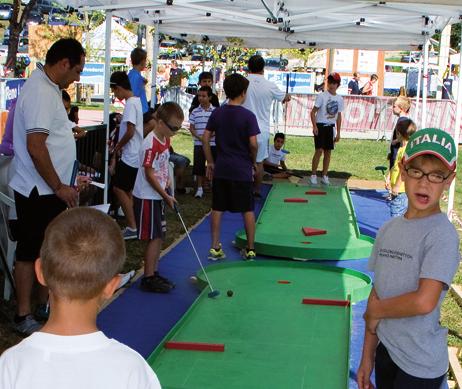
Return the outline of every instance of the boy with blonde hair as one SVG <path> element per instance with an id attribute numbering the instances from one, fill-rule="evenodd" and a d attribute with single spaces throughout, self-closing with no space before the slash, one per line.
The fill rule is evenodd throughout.
<path id="1" fill-rule="evenodd" d="M 450 134 L 438 129 L 428 128 L 414 133 L 407 144 L 400 166 L 408 200 L 408 207 L 404 216 L 393 218 L 382 226 L 377 235 L 372 254 L 369 260 L 369 269 L 374 272 L 374 286 L 370 294 L 365 315 L 366 327 L 361 363 L 357 375 L 359 389 L 373 389 L 370 377 L 375 364 L 376 389 L 440 389 L 445 379 L 448 366 L 447 330 L 440 325 L 440 308 L 460 261 L 458 233 L 440 207 L 440 199 L 444 190 L 448 189 L 455 176 L 456 162 L 456 146 Z"/>
<path id="2" fill-rule="evenodd" d="M 119 272 L 125 260 L 125 247 L 121 232 L 117 224 L 108 216 L 99 211 L 88 208 L 75 208 L 64 212 L 55 218 L 47 228 L 39 258 L 35 263 L 35 272 L 40 283 L 49 288 L 51 312 L 49 319 L 42 329 L 3 353 L 0 359 L 0 388 L 5 389 L 44 389 L 55 388 L 78 389 L 84 388 L 89 389 L 109 388 L 114 389 L 143 388 L 159 389 L 160 385 L 156 375 L 138 353 L 115 340 L 107 338 L 96 326 L 96 317 L 103 303 L 109 299 L 119 284 Z"/>
<path id="3" fill-rule="evenodd" d="M 389 191 L 391 195 L 390 208 L 390 213 L 392 217 L 403 215 L 406 211 L 408 204 L 408 200 L 405 191 L 404 184 L 401 177 L 400 163 L 404 155 L 405 148 L 410 137 L 416 130 L 416 125 L 411 119 L 404 119 L 397 123 L 396 129 L 397 139 L 401 146 L 398 151 L 394 166 L 390 169 L 386 179 L 386 187 Z"/>
<path id="4" fill-rule="evenodd" d="M 392 169 L 395 163 L 397 153 L 401 145 L 397 138 L 397 128 L 398 124 L 401 120 L 408 119 L 409 112 L 411 107 L 411 100 L 407 97 L 403 96 L 399 96 L 393 101 L 393 105 L 392 107 L 394 115 L 398 116 L 398 119 L 394 129 L 390 146 L 390 151 L 388 155 L 389 163 L 389 168 Z"/>

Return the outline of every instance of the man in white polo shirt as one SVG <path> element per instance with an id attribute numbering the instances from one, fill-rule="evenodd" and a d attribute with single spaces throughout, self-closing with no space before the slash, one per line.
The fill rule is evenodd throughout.
<path id="1" fill-rule="evenodd" d="M 265 79 L 264 72 L 265 60 L 259 55 L 253 55 L 248 62 L 248 67 L 249 73 L 247 77 L 249 84 L 247 91 L 246 98 L 243 106 L 251 111 L 256 115 L 261 134 L 257 135 L 258 151 L 256 160 L 257 164 L 257 172 L 254 185 L 254 195 L 257 199 L 261 197 L 260 188 L 263 176 L 263 162 L 268 156 L 268 150 L 270 134 L 270 111 L 273 100 L 279 101 L 283 103 L 290 101 L 290 96 L 278 88 L 277 85 Z"/>
<path id="2" fill-rule="evenodd" d="M 70 181 L 76 156 L 75 140 L 68 126 L 68 117 L 62 101 L 61 89 L 65 89 L 72 83 L 79 80 L 85 63 L 85 52 L 81 44 L 74 39 L 61 39 L 53 44 L 47 52 L 45 65 L 38 65 L 24 85 L 17 102 L 14 120 L 13 140 L 15 157 L 15 169 L 9 186 L 14 190 L 18 224 L 15 272 L 17 306 L 17 313 L 14 320 L 16 330 L 27 335 L 39 329 L 40 325 L 31 313 L 31 295 L 35 279 L 34 261 L 38 258 L 46 227 L 54 218 L 68 207 L 77 206 L 78 194 Z M 39 293 L 39 302 L 43 304 L 47 298 L 47 290 L 43 288 Z"/>

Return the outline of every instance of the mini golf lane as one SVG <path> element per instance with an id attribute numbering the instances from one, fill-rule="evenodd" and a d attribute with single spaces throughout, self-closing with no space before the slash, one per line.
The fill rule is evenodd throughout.
<path id="1" fill-rule="evenodd" d="M 222 292 L 215 300 L 208 297 L 209 287 L 205 288 L 193 305 L 150 356 L 148 362 L 156 372 L 164 389 L 183 388 L 196 389 L 261 388 L 268 389 L 315 388 L 344 389 L 348 387 L 351 308 L 350 301 L 355 302 L 366 298 L 370 290 L 371 280 L 367 275 L 350 269 L 327 267 L 313 263 L 273 261 L 238 262 L 207 266 L 207 272 L 214 287 Z M 199 351 L 168 349 L 169 342 L 192 342 L 194 346 L 224 347 L 224 351 Z M 319 305 L 301 303 L 306 298 L 322 300 Z M 226 296 L 228 289 L 233 291 L 233 297 Z M 341 305 L 326 305 L 333 300 Z"/>
<path id="2" fill-rule="evenodd" d="M 322 260 L 340 260 L 365 258 L 369 256 L 373 245 L 373 239 L 360 233 L 350 195 L 347 186 L 333 186 L 316 188 L 289 183 L 274 183 L 257 221 L 255 245 L 257 254 L 301 260 L 317 259 Z M 241 230 L 236 235 L 236 245 L 241 248 L 247 245 L 245 232 Z M 315 231 L 323 234 L 307 236 L 302 232 L 305 227 L 319 231 Z M 311 191 L 325 192 L 325 194 L 306 194 Z"/>

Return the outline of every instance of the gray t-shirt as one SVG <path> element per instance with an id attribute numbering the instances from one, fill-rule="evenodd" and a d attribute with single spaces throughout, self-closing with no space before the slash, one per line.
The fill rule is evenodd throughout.
<path id="1" fill-rule="evenodd" d="M 392 359 L 402 370 L 411 375 L 422 378 L 436 378 L 446 373 L 448 366 L 447 339 L 447 329 L 440 326 L 439 321 L 441 304 L 459 264 L 459 237 L 454 227 L 443 212 L 427 217 L 409 220 L 404 217 L 397 217 L 384 224 L 378 233 L 372 254 L 369 260 L 369 269 L 375 272 L 374 286 L 379 298 L 383 299 L 394 297 L 418 290 L 419 279 L 423 278 L 441 281 L 445 284 L 437 305 L 430 314 L 416 316 L 381 320 L 377 329 L 377 335 L 388 351 Z"/>

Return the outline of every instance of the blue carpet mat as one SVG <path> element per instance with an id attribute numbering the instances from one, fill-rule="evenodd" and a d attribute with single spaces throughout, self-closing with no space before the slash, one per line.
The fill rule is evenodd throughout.
<path id="1" fill-rule="evenodd" d="M 195 274 L 199 266 L 190 245 L 186 237 L 162 258 L 159 266 L 161 273 L 176 283 L 176 288 L 168 295 L 143 293 L 138 288 L 139 281 L 130 287 L 98 315 L 98 327 L 108 336 L 116 339 L 138 351 L 146 359 L 168 332 L 184 314 L 198 295 L 196 288 L 189 282 L 189 277 Z M 350 191 L 361 233 L 374 237 L 379 228 L 389 217 L 388 207 L 381 191 L 369 190 Z M 356 388 L 354 380 L 361 356 L 364 327 L 362 317 L 367 303 L 362 301 L 353 307 L 353 315 L 350 356 L 350 388 Z M 227 257 L 226 261 L 239 260 L 239 252 L 232 244 L 236 231 L 243 228 L 242 218 L 240 214 L 225 213 L 222 220 L 221 237 Z M 206 260 L 210 246 L 210 218 L 208 217 L 191 232 L 191 236 L 204 266 L 213 262 Z M 322 261 L 323 265 L 347 267 L 370 274 L 367 270 L 367 259 L 348 261 Z M 256 201 L 256 215 L 260 211 L 264 201 Z M 266 186 L 262 192 L 265 197 L 270 187 Z"/>

